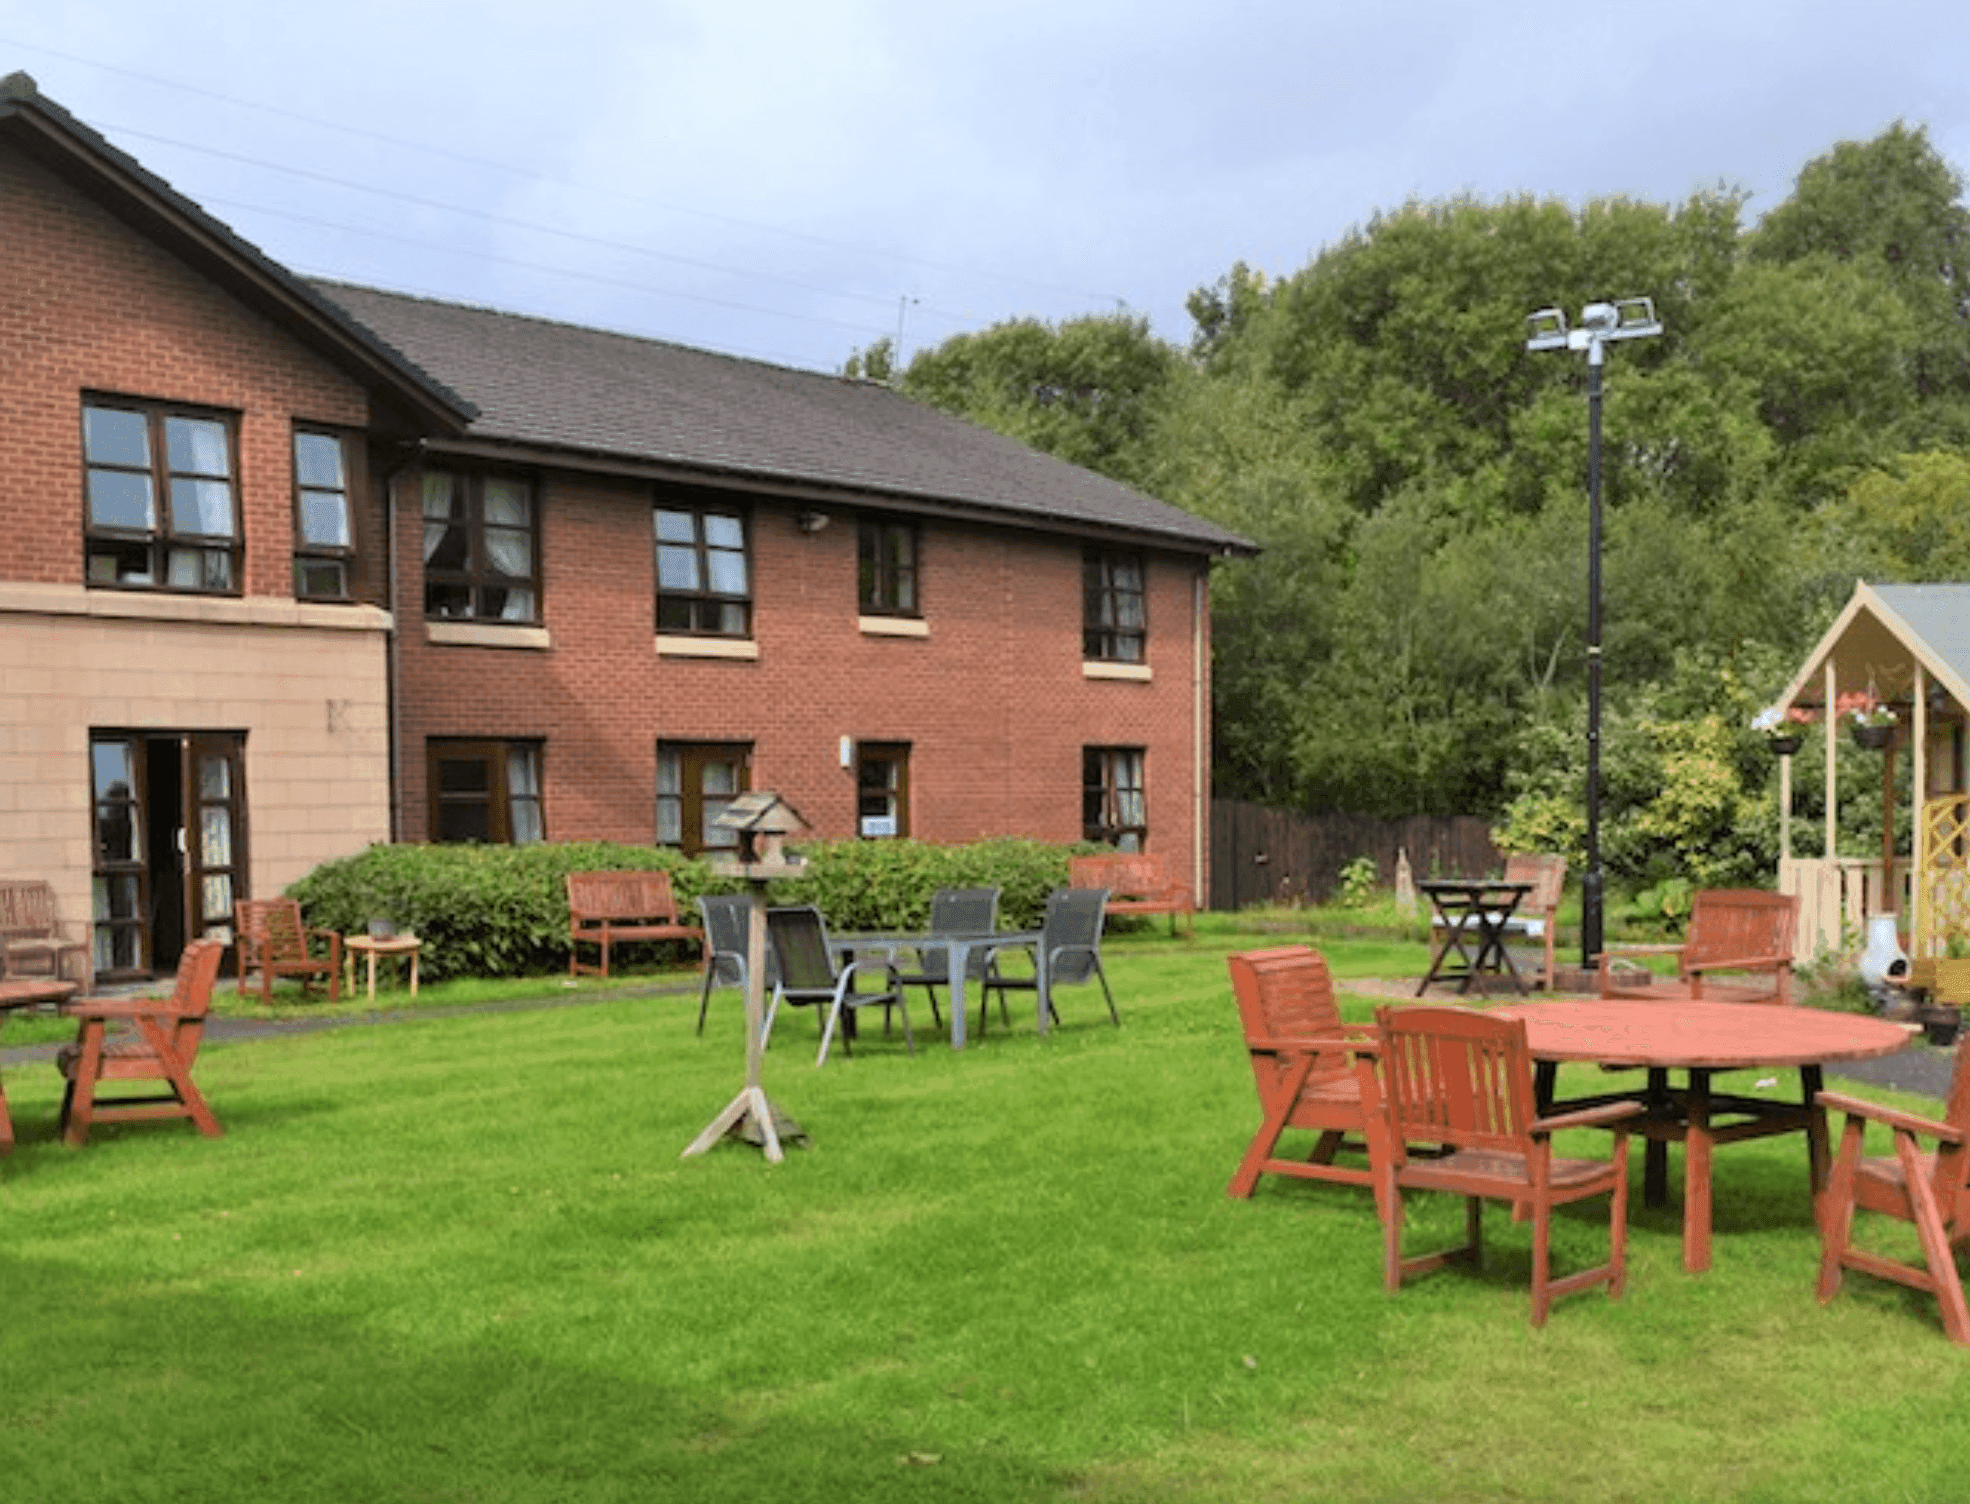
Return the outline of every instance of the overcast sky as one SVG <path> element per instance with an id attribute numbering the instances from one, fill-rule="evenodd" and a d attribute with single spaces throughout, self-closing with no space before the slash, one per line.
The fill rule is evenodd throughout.
<path id="1" fill-rule="evenodd" d="M 1961 0 L 729 0 L 77 0 L 0 0 L 0 73 L 27 70 L 47 94 L 281 262 L 301 272 L 630 331 L 791 365 L 834 371 L 854 351 L 901 330 L 904 353 L 1010 317 L 1065 318 L 1126 307 L 1177 343 L 1190 337 L 1184 298 L 1240 262 L 1288 275 L 1378 211 L 1452 195 L 1631 196 L 1664 205 L 1723 182 L 1749 191 L 1751 218 L 1783 200 L 1801 166 L 1842 139 L 1869 139 L 1898 118 L 1922 126 L 1959 171 L 1970 165 L 1970 51 Z"/>

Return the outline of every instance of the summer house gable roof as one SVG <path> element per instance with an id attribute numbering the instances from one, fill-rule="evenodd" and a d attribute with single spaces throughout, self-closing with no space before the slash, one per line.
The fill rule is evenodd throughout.
<path id="1" fill-rule="evenodd" d="M 1823 707 L 1825 667 L 1833 664 L 1836 696 L 1855 691 L 1871 691 L 1884 701 L 1905 701 L 1913 695 L 1917 665 L 1928 680 L 1940 684 L 1959 705 L 1970 705 L 1970 584 L 1857 584 L 1852 598 L 1804 662 L 1779 704 Z"/>
<path id="2" fill-rule="evenodd" d="M 849 499 L 991 517 L 1001 523 L 1129 533 L 1187 551 L 1246 554 L 1256 550 L 1240 536 L 1094 473 L 870 383 L 764 364 L 641 337 L 331 282 L 315 282 L 316 289 L 479 410 L 464 439 L 513 447 L 515 459 L 592 463 L 728 484 L 762 485 L 800 495 L 847 493 Z"/>

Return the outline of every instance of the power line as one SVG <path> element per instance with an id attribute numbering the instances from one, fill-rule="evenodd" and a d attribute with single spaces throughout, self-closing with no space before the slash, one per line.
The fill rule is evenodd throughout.
<path id="1" fill-rule="evenodd" d="M 873 325 L 745 303 L 701 293 L 654 287 L 628 279 L 606 276 L 455 245 L 434 246 L 426 239 L 332 221 L 222 197 L 205 197 L 202 202 L 208 207 L 219 206 L 332 231 L 414 246 L 443 253 L 651 295 L 677 298 L 735 310 L 820 324 L 860 334 L 878 334 L 883 331 Z M 861 294 L 827 293 L 873 303 L 883 301 Z"/>
<path id="2" fill-rule="evenodd" d="M 0 43 L 235 107 L 399 149 L 425 153 L 532 182 L 588 193 L 772 236 L 778 236 L 864 258 L 873 257 L 1031 289 L 1126 306 L 1126 301 L 1113 293 L 1101 293 L 1001 272 L 989 271 L 836 240 L 781 226 L 764 224 L 590 184 L 538 174 L 508 164 L 448 148 L 407 140 L 384 132 L 255 101 L 31 43 L 0 37 Z M 229 154 L 125 128 L 128 135 L 222 156 Z M 724 268 L 727 274 L 777 280 L 771 273 L 737 272 Z M 237 160 L 273 170 L 294 171 L 240 156 Z M 363 189 L 383 194 L 389 190 Z M 887 295 L 875 301 L 887 303 Z"/>

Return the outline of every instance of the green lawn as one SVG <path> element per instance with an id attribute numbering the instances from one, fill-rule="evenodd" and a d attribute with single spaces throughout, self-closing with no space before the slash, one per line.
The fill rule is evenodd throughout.
<path id="1" fill-rule="evenodd" d="M 739 1000 L 720 992 L 705 1039 L 694 1036 L 695 989 L 521 1012 L 474 1012 L 208 1046 L 197 1073 L 229 1136 L 206 1142 L 184 1124 L 102 1130 L 80 1154 L 54 1142 L 57 1076 L 41 1063 L 6 1068 L 21 1146 L 1 1170 L 0 1477 L 8 1500 L 392 1501 L 803 1500 L 1957 1500 L 1970 1464 L 1970 1357 L 1942 1338 L 1931 1301 L 1854 1277 L 1830 1310 L 1813 1300 L 1816 1248 L 1797 1138 L 1730 1146 L 1718 1154 L 1715 1269 L 1700 1277 L 1681 1270 L 1677 1213 L 1633 1207 L 1629 1295 L 1569 1298 L 1540 1333 L 1527 1323 L 1527 1230 L 1492 1212 L 1486 1267 L 1382 1291 L 1379 1232 L 1366 1191 L 1266 1181 L 1250 1203 L 1223 1193 L 1258 1116 L 1221 955 L 1281 939 L 1205 926 L 1196 941 L 1144 938 L 1108 947 L 1122 1029 L 1086 989 L 1062 994 L 1063 1028 L 1041 1041 L 1027 1023 L 954 1055 L 922 1024 L 917 1058 L 877 1039 L 815 1071 L 813 1018 L 787 1019 L 767 1061 L 767 1090 L 813 1137 L 778 1167 L 739 1143 L 687 1161 L 679 1153 L 744 1082 Z M 1343 977 L 1420 973 L 1420 946 L 1323 941 Z M 1606 1214 L 1593 1205 L 1559 1218 L 1554 1245 L 1561 1270 L 1600 1257 Z M 1461 1208 L 1427 1198 L 1412 1204 L 1411 1246 L 1454 1238 Z"/>

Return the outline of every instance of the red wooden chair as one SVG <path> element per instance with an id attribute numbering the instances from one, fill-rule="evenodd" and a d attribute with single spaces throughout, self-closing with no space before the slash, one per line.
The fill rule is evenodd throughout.
<path id="1" fill-rule="evenodd" d="M 1261 1174 L 1269 1173 L 1380 1189 L 1372 1166 L 1335 1162 L 1340 1150 L 1363 1156 L 1369 1152 L 1368 1133 L 1380 1130 L 1366 1115 L 1360 1083 L 1347 1045 L 1376 1038 L 1373 1025 L 1346 1025 L 1341 1021 L 1329 967 L 1318 951 L 1301 945 L 1230 954 L 1227 961 L 1262 1111 L 1262 1121 L 1227 1188 L 1231 1197 L 1249 1198 Z M 1319 1135 L 1308 1159 L 1285 1158 L 1275 1152 L 1286 1129 L 1312 1130 Z"/>
<path id="2" fill-rule="evenodd" d="M 1535 1116 L 1531 1065 L 1524 1022 L 1448 1006 L 1378 1008 L 1380 1072 L 1365 1069 L 1366 1049 L 1359 1071 L 1366 1106 L 1387 1113 L 1378 1207 L 1384 1208 L 1385 1283 L 1392 1292 L 1406 1279 L 1457 1261 L 1477 1263 L 1481 1256 L 1481 1204 L 1484 1199 L 1504 1200 L 1528 1209 L 1533 1226 L 1531 1320 L 1543 1327 L 1554 1298 L 1602 1284 L 1617 1299 L 1624 1287 L 1628 1125 L 1643 1108 L 1631 1102 L 1608 1103 L 1543 1119 Z M 1550 1223 L 1554 1207 L 1604 1194 L 1610 1197 L 1609 1253 L 1607 1263 L 1553 1280 L 1550 1268 Z M 1466 1243 L 1459 1248 L 1406 1258 L 1401 1253 L 1403 1189 L 1449 1192 L 1466 1197 Z M 1609 1127 L 1615 1136 L 1610 1160 L 1555 1157 L 1550 1150 L 1553 1133 L 1579 1127 Z M 1413 1142 L 1442 1144 L 1451 1152 L 1437 1159 L 1423 1158 L 1405 1150 Z"/>
<path id="3" fill-rule="evenodd" d="M 87 999 L 63 1008 L 80 1022 L 76 1042 L 58 1051 L 57 1064 L 67 1081 L 60 1117 L 64 1138 L 73 1147 L 83 1147 L 93 1123 L 155 1120 L 189 1117 L 208 1138 L 224 1132 L 190 1077 L 226 944 L 218 939 L 190 941 L 180 959 L 173 993 L 166 999 Z M 162 1083 L 165 1095 L 99 1097 L 98 1084 L 104 1081 L 150 1081 Z M 125 1025 L 125 1032 L 110 1034 L 110 1024 Z"/>
<path id="4" fill-rule="evenodd" d="M 1693 897 L 1686 941 L 1679 945 L 1632 947 L 1600 957 L 1600 993 L 1605 998 L 1647 998 L 1662 983 L 1632 961 L 1645 954 L 1667 954 L 1676 957 L 1677 985 L 1696 999 L 1788 1005 L 1792 1001 L 1791 978 L 1798 898 L 1758 889 L 1698 891 Z"/>
<path id="5" fill-rule="evenodd" d="M 248 974 L 258 973 L 258 992 L 264 1005 L 271 1003 L 274 983 L 280 976 L 299 979 L 304 999 L 313 984 L 325 977 L 329 1002 L 338 1000 L 342 967 L 342 938 L 337 932 L 306 926 L 298 900 L 285 898 L 237 901 L 235 905 L 238 990 L 246 993 Z"/>
<path id="6" fill-rule="evenodd" d="M 1821 1092 L 1816 1099 L 1821 1109 L 1846 1113 L 1840 1148 L 1821 1209 L 1822 1260 L 1818 1284 L 1819 1300 L 1829 1303 L 1840 1290 L 1844 1270 L 1853 1269 L 1933 1295 L 1938 1300 L 1943 1328 L 1952 1342 L 1970 1347 L 1970 1313 L 1954 1258 L 1955 1245 L 1970 1236 L 1970 1050 L 1960 1049 L 1943 1121 L 1931 1121 L 1838 1093 Z M 1852 1245 L 1853 1217 L 1859 1209 L 1913 1224 L 1922 1252 L 1923 1264 L 1904 1263 Z M 1892 1132 L 1894 1152 L 1889 1156 L 1862 1157 L 1864 1128 L 1871 1121 Z M 1922 1151 L 1919 1140 L 1933 1140 L 1935 1150 Z"/>

